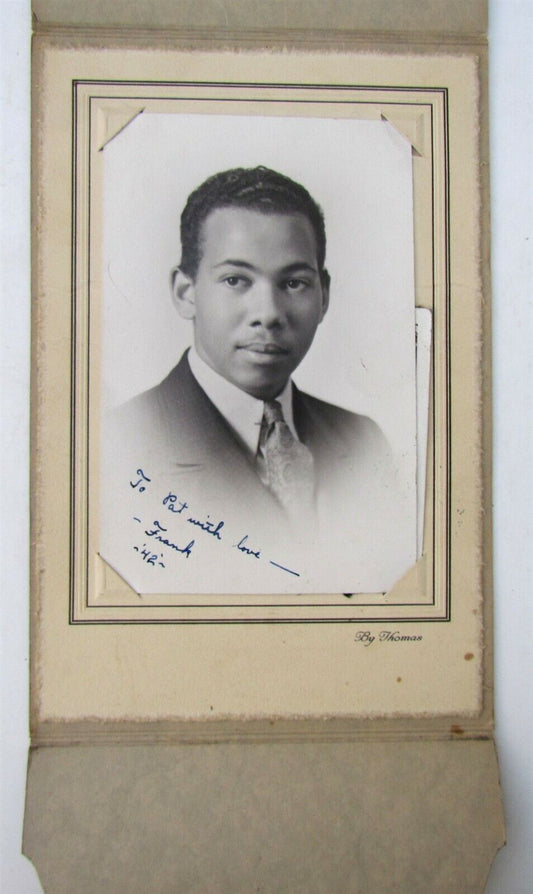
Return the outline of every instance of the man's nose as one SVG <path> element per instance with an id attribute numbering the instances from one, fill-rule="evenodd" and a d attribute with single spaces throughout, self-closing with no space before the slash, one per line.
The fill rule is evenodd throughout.
<path id="1" fill-rule="evenodd" d="M 266 281 L 260 283 L 256 283 L 251 297 L 252 303 L 250 309 L 251 325 L 261 325 L 266 328 L 270 328 L 281 325 L 285 322 L 286 315 L 285 296 L 280 288 L 274 283 Z"/>

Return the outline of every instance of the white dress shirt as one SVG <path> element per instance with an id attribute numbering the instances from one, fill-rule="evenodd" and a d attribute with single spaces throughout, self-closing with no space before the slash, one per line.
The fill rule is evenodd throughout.
<path id="1" fill-rule="evenodd" d="M 189 351 L 188 358 L 191 370 L 198 383 L 224 418 L 240 442 L 253 459 L 258 457 L 259 440 L 265 402 L 256 398 L 234 385 L 216 372 L 200 357 L 193 346 Z M 296 439 L 299 439 L 294 424 L 292 402 L 292 383 L 289 379 L 282 392 L 275 399 L 281 404 L 285 420 Z"/>

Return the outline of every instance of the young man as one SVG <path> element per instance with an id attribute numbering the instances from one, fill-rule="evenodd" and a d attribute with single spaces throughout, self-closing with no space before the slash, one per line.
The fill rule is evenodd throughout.
<path id="1" fill-rule="evenodd" d="M 267 167 L 229 170 L 212 176 L 190 195 L 181 218 L 182 261 L 171 273 L 172 298 L 180 315 L 193 323 L 193 345 L 161 384 L 129 402 L 117 412 L 115 442 L 130 451 L 132 467 L 145 469 L 151 485 L 194 508 L 196 513 L 246 532 L 245 544 L 295 543 L 300 561 L 310 567 L 335 555 L 335 564 L 351 563 L 354 546 L 361 552 L 360 567 L 376 568 L 387 559 L 377 531 L 389 512 L 393 480 L 387 443 L 374 422 L 298 391 L 290 378 L 308 351 L 328 308 L 330 278 L 325 266 L 326 239 L 323 213 L 304 187 Z M 335 388 L 335 370 L 331 370 L 332 392 Z M 365 588 L 365 573 L 358 586 Z"/>

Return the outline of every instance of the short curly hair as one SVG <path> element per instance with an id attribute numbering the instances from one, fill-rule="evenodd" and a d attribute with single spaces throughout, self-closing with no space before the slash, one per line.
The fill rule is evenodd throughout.
<path id="1" fill-rule="evenodd" d="M 180 268 L 188 277 L 195 278 L 202 255 L 201 228 L 210 213 L 216 209 L 236 207 L 268 213 L 301 213 L 309 220 L 315 235 L 318 266 L 323 278 L 328 276 L 324 269 L 326 246 L 324 215 L 319 206 L 304 187 L 286 176 L 264 166 L 251 168 L 236 168 L 221 172 L 210 177 L 191 193 L 182 213 L 180 231 L 182 252 Z"/>

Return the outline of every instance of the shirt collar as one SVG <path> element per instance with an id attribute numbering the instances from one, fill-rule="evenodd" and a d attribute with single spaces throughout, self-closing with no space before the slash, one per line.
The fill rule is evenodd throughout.
<path id="1" fill-rule="evenodd" d="M 243 391 L 213 370 L 198 354 L 194 346 L 189 349 L 188 359 L 191 370 L 196 380 L 248 451 L 255 456 L 258 448 L 261 424 L 264 408 L 264 402 Z M 284 418 L 295 437 L 298 438 L 294 423 L 292 403 L 292 383 L 290 379 L 283 390 L 276 398 L 282 407 Z"/>

